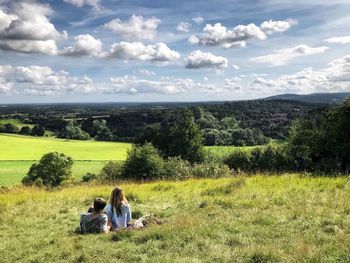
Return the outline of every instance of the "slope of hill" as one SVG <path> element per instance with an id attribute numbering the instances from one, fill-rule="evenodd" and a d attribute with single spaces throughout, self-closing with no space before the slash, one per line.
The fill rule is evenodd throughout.
<path id="1" fill-rule="evenodd" d="M 324 103 L 331 104 L 338 103 L 342 101 L 347 97 L 350 96 L 350 92 L 346 92 L 342 93 L 316 93 L 304 95 L 294 94 L 285 94 L 277 95 L 265 98 L 262 100 L 289 100 L 305 102 L 312 103 Z"/>
<path id="2" fill-rule="evenodd" d="M 297 175 L 286 175 L 282 176 L 260 176 L 189 180 L 176 182 L 126 183 L 121 185 L 125 191 L 135 217 L 152 213 L 164 223 L 139 230 L 124 230 L 103 235 L 79 235 L 75 231 L 79 224 L 79 214 L 87 209 L 95 197 L 108 198 L 113 185 L 84 185 L 53 191 L 35 188 L 14 188 L 0 192 L 0 205 L 1 209 L 0 228 L 1 242 L 0 246 L 1 262 L 176 262 L 350 262 L 350 230 L 349 210 L 350 187 L 348 178 L 319 178 L 301 177 Z"/>

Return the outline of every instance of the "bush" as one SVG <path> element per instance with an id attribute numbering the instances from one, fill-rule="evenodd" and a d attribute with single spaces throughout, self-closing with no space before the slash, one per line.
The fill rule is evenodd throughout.
<path id="1" fill-rule="evenodd" d="M 82 177 L 81 181 L 84 182 L 89 182 L 93 180 L 97 179 L 97 175 L 89 172 L 87 173 Z"/>
<path id="2" fill-rule="evenodd" d="M 19 134 L 24 135 L 31 135 L 32 133 L 32 129 L 28 126 L 23 126 L 19 132 Z"/>
<path id="3" fill-rule="evenodd" d="M 191 163 L 178 157 L 169 157 L 165 164 L 165 177 L 171 179 L 185 179 L 191 177 L 192 169 Z"/>
<path id="4" fill-rule="evenodd" d="M 239 170 L 249 170 L 251 166 L 252 158 L 251 152 L 239 150 L 232 153 L 227 157 L 225 158 L 224 162 L 230 169 Z"/>
<path id="5" fill-rule="evenodd" d="M 127 158 L 124 165 L 122 173 L 122 178 L 128 178 L 140 180 L 149 180 L 161 178 L 165 175 L 164 161 L 156 149 L 151 143 L 147 143 L 141 146 L 135 145 L 128 151 Z"/>
<path id="6" fill-rule="evenodd" d="M 68 180 L 71 176 L 71 170 L 73 163 L 73 159 L 65 154 L 56 152 L 52 152 L 44 155 L 38 163 L 32 165 L 26 177 L 22 178 L 22 183 L 25 185 L 41 184 L 45 186 L 52 187 L 56 187 L 60 185 L 63 181 Z"/>
<path id="7" fill-rule="evenodd" d="M 121 162 L 109 161 L 109 162 L 105 164 L 97 178 L 97 180 L 104 182 L 114 182 L 120 179 L 121 177 L 123 166 Z"/>
<path id="8" fill-rule="evenodd" d="M 231 175 L 232 175 L 232 173 L 227 165 L 213 162 L 208 163 L 194 164 L 192 170 L 192 175 L 193 177 L 202 178 L 207 177 L 212 178 L 227 177 Z"/>

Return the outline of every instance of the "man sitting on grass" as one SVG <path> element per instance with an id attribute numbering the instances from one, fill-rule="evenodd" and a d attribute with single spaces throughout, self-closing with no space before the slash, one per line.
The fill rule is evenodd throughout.
<path id="1" fill-rule="evenodd" d="M 108 219 L 107 215 L 103 213 L 103 211 L 106 205 L 106 201 L 102 198 L 96 198 L 94 201 L 93 205 L 93 209 L 89 209 L 89 211 L 81 214 L 80 219 L 80 229 L 82 233 L 108 233 L 110 228 L 110 226 L 108 226 Z"/>

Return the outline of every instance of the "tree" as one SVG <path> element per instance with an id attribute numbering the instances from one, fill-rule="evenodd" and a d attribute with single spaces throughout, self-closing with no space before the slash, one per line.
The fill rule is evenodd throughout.
<path id="1" fill-rule="evenodd" d="M 35 136 L 44 136 L 45 132 L 45 128 L 43 126 L 39 125 L 35 125 L 32 129 L 32 135 Z"/>
<path id="2" fill-rule="evenodd" d="M 165 175 L 164 162 L 162 158 L 159 154 L 157 149 L 150 143 L 147 143 L 143 145 L 134 145 L 128 152 L 127 156 L 122 173 L 122 177 L 127 178 L 142 180 L 157 179 Z"/>
<path id="3" fill-rule="evenodd" d="M 202 143 L 203 139 L 202 134 L 198 126 L 194 121 L 194 118 L 189 110 L 179 110 L 173 115 L 169 121 L 163 122 L 161 127 L 159 139 L 156 141 L 156 145 L 166 157 L 174 157 L 178 156 L 185 160 L 192 162 L 190 163 L 203 162 L 205 153 L 203 145 Z"/>
<path id="4" fill-rule="evenodd" d="M 29 185 L 36 184 L 39 182 L 46 186 L 51 187 L 56 187 L 60 185 L 64 181 L 71 177 L 72 170 L 71 170 L 73 163 L 73 159 L 65 154 L 56 152 L 52 152 L 44 155 L 43 156 L 38 163 L 33 164 L 27 174 L 28 175 L 21 180 L 24 185 Z"/>
<path id="5" fill-rule="evenodd" d="M 30 135 L 32 134 L 32 130 L 31 127 L 27 126 L 23 126 L 19 132 L 19 134 L 26 135 Z"/>
<path id="6" fill-rule="evenodd" d="M 3 132 L 7 133 L 11 133 L 15 134 L 19 132 L 19 128 L 15 125 L 11 123 L 7 123 L 3 125 Z"/>
<path id="7" fill-rule="evenodd" d="M 91 137 L 90 136 L 87 132 L 82 131 L 80 127 L 76 126 L 75 127 L 72 121 L 71 121 L 66 127 L 59 132 L 58 137 L 63 138 L 81 140 L 87 140 Z"/>

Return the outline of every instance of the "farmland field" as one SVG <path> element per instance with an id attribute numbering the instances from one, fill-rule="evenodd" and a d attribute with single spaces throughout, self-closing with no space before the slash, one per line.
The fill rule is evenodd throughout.
<path id="1" fill-rule="evenodd" d="M 6 186 L 19 184 L 21 180 L 26 174 L 32 163 L 39 160 L 43 154 L 54 151 L 62 152 L 70 156 L 74 159 L 73 172 L 73 176 L 80 178 L 88 172 L 97 174 L 108 160 L 125 160 L 127 149 L 131 148 L 131 144 L 110 142 L 82 141 L 77 141 L 43 137 L 36 137 L 2 134 L 0 136 L 0 186 L 4 185 Z"/>
<path id="2" fill-rule="evenodd" d="M 122 231 L 101 235 L 79 235 L 75 231 L 79 223 L 79 213 L 84 212 L 96 196 L 108 198 L 113 185 L 97 186 L 77 186 L 54 191 L 32 188 L 14 188 L 0 192 L 1 217 L 0 222 L 0 252 L 3 262 L 350 262 L 350 180 L 345 177 L 336 178 L 304 177 L 297 174 L 286 174 L 279 176 L 266 176 L 236 177 L 217 179 L 194 179 L 178 182 L 158 182 L 142 184 L 122 184 L 131 205 L 135 217 L 152 213 L 165 223 L 140 230 Z"/>

